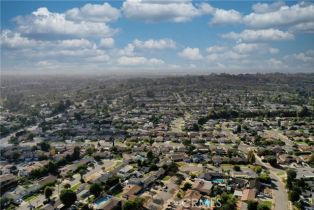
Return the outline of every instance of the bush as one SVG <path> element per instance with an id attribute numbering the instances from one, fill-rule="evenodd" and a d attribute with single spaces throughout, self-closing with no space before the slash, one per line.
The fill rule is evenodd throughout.
<path id="1" fill-rule="evenodd" d="M 258 204 L 258 202 L 256 201 L 249 201 L 248 200 L 247 205 L 248 203 L 247 210 L 257 210 Z"/>
<path id="2" fill-rule="evenodd" d="M 91 185 L 90 188 L 90 193 L 94 195 L 96 197 L 98 197 L 101 193 L 103 190 L 102 186 L 98 183 L 95 183 Z"/>
<path id="3" fill-rule="evenodd" d="M 69 189 L 65 189 L 61 191 L 60 195 L 60 199 L 63 204 L 68 207 L 75 203 L 75 202 L 77 199 L 76 193 Z"/>
<path id="4" fill-rule="evenodd" d="M 182 189 L 183 191 L 187 191 L 187 190 L 192 188 L 192 184 L 188 182 L 186 182 L 183 187 Z"/>
<path id="5" fill-rule="evenodd" d="M 133 200 L 129 200 L 124 203 L 123 208 L 125 210 L 138 210 L 142 209 L 142 207 L 144 200 L 141 198 L 136 198 Z"/>
<path id="6" fill-rule="evenodd" d="M 240 166 L 236 165 L 232 168 L 236 171 L 241 171 L 241 170 Z"/>

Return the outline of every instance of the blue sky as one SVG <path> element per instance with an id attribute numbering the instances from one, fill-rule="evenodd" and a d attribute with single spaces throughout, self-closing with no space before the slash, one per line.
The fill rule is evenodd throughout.
<path id="1" fill-rule="evenodd" d="M 168 1 L 128 0 L 121 1 L 1 1 L 1 8 L 1 71 L 7 73 L 100 73 L 126 71 L 136 72 L 142 70 L 153 72 L 184 72 L 191 73 L 200 71 L 205 72 L 249 73 L 262 72 L 314 72 L 314 5 L 312 1 L 261 1 L 198 1 L 180 0 Z"/>

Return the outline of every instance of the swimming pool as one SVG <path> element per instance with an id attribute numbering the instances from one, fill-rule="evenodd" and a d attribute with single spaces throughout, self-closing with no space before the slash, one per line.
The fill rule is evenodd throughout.
<path id="1" fill-rule="evenodd" d="M 216 183 L 224 183 L 224 179 L 215 179 L 211 180 L 211 182 Z"/>
<path id="2" fill-rule="evenodd" d="M 94 203 L 96 206 L 97 207 L 101 206 L 113 197 L 110 195 L 106 195 L 108 196 L 102 197 L 100 198 L 95 201 Z"/>

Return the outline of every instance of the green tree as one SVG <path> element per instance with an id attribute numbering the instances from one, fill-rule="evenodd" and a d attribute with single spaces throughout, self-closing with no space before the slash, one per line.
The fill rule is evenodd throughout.
<path id="1" fill-rule="evenodd" d="M 237 208 L 237 204 L 236 206 L 237 201 L 235 197 L 233 195 L 229 194 L 228 195 L 225 191 L 223 194 L 222 192 L 221 198 L 221 202 L 222 206 L 218 209 L 221 210 L 236 210 Z"/>
<path id="2" fill-rule="evenodd" d="M 148 151 L 147 153 L 147 157 L 150 162 L 151 162 L 154 157 L 153 152 L 152 151 Z"/>
<path id="3" fill-rule="evenodd" d="M 293 202 L 295 202 L 299 200 L 300 198 L 301 190 L 297 187 L 293 187 L 292 189 L 288 194 L 289 200 Z"/>
<path id="4" fill-rule="evenodd" d="M 248 206 L 247 204 L 247 210 L 257 210 L 258 204 L 258 202 L 256 201 L 249 201 L 247 202 Z"/>
<path id="5" fill-rule="evenodd" d="M 84 203 L 80 209 L 81 210 L 94 210 L 94 209 L 91 204 L 87 204 L 87 202 L 85 205 Z"/>
<path id="6" fill-rule="evenodd" d="M 69 183 L 65 183 L 67 184 L 64 184 L 64 188 L 67 189 L 71 188 L 71 185 Z"/>
<path id="7" fill-rule="evenodd" d="M 287 185 L 288 189 L 291 189 L 292 187 L 293 180 L 295 179 L 297 175 L 296 171 L 292 169 L 288 169 L 286 173 L 287 173 Z"/>
<path id="8" fill-rule="evenodd" d="M 106 183 L 105 188 L 108 189 L 109 189 L 114 186 L 120 183 L 120 178 L 117 176 L 113 176 L 109 177 L 109 178 Z"/>
<path id="9" fill-rule="evenodd" d="M 72 206 L 70 205 L 74 204 L 77 199 L 76 193 L 69 189 L 65 189 L 61 191 L 60 195 L 60 199 L 63 204 L 67 207 Z"/>
<path id="10" fill-rule="evenodd" d="M 72 159 L 75 160 L 81 159 L 80 158 L 80 147 L 78 146 L 77 145 L 74 149 L 74 150 L 72 154 Z"/>
<path id="11" fill-rule="evenodd" d="M 239 123 L 236 128 L 236 133 L 241 133 L 242 129 L 241 130 L 241 125 Z"/>
<path id="12" fill-rule="evenodd" d="M 56 174 L 58 173 L 58 167 L 55 162 L 51 161 L 49 161 L 46 167 L 49 173 Z"/>
<path id="13" fill-rule="evenodd" d="M 188 182 L 186 182 L 183 187 L 182 189 L 183 191 L 187 191 L 187 190 L 192 188 L 192 184 Z"/>
<path id="14" fill-rule="evenodd" d="M 270 156 L 266 158 L 266 160 L 270 165 L 274 167 L 277 166 L 277 158 L 274 156 Z"/>
<path id="15" fill-rule="evenodd" d="M 125 210 L 141 210 L 143 208 L 143 204 L 144 200 L 141 198 L 136 198 L 133 200 L 129 200 L 124 203 L 123 208 Z"/>
<path id="16" fill-rule="evenodd" d="M 271 210 L 268 205 L 267 207 L 267 204 L 259 204 L 257 208 L 257 210 Z"/>
<path id="17" fill-rule="evenodd" d="M 27 138 L 29 141 L 33 141 L 34 139 L 34 134 L 33 133 L 29 133 Z"/>
<path id="18" fill-rule="evenodd" d="M 199 131 L 200 129 L 200 128 L 199 124 L 195 123 L 194 123 L 192 127 L 192 131 Z"/>
<path id="19" fill-rule="evenodd" d="M 233 169 L 236 171 L 241 171 L 241 170 L 240 166 L 236 165 L 234 165 Z"/>
<path id="20" fill-rule="evenodd" d="M 19 141 L 17 137 L 13 136 L 11 136 L 9 140 L 9 143 L 14 145 L 16 145 L 14 146 L 19 145 L 20 142 Z"/>
<path id="21" fill-rule="evenodd" d="M 46 186 L 44 190 L 44 194 L 47 200 L 49 201 L 51 196 L 52 196 L 53 192 L 53 188 L 52 188 L 48 186 Z"/>
<path id="22" fill-rule="evenodd" d="M 260 174 L 258 178 L 259 180 L 260 181 L 266 183 L 271 183 L 271 179 L 268 173 L 264 172 Z"/>
<path id="23" fill-rule="evenodd" d="M 80 169 L 79 172 L 80 176 L 80 180 L 82 183 L 85 182 L 83 178 L 83 176 L 86 172 L 86 170 L 84 169 Z"/>
<path id="24" fill-rule="evenodd" d="M 250 150 L 247 155 L 247 159 L 250 164 L 256 163 L 255 162 L 255 156 L 254 151 Z"/>
<path id="25" fill-rule="evenodd" d="M 258 167 L 257 165 L 254 169 L 254 171 L 259 174 L 262 172 L 262 167 L 258 165 Z"/>
<path id="26" fill-rule="evenodd" d="M 95 152 L 95 148 L 93 147 L 88 147 L 86 150 L 86 154 L 90 155 L 90 156 Z"/>
<path id="27" fill-rule="evenodd" d="M 21 155 L 20 152 L 16 151 L 15 150 L 12 154 L 12 160 L 15 162 L 17 162 L 19 159 Z"/>
<path id="28" fill-rule="evenodd" d="M 5 209 L 6 207 L 10 205 L 12 199 L 7 198 L 3 197 L 0 197 L 0 209 Z"/>
<path id="29" fill-rule="evenodd" d="M 312 166 L 313 168 L 314 166 L 314 153 L 312 153 L 308 161 L 308 164 Z"/>
<path id="30" fill-rule="evenodd" d="M 94 195 L 96 197 L 98 197 L 101 193 L 103 190 L 102 186 L 98 183 L 95 183 L 91 185 L 90 188 L 90 193 Z"/>
<path id="31" fill-rule="evenodd" d="M 39 146 L 42 151 L 48 152 L 50 149 L 50 144 L 48 142 L 44 141 L 41 142 L 37 144 Z"/>

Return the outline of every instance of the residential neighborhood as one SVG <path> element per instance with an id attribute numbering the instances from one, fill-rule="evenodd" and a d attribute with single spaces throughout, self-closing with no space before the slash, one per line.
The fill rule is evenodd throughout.
<path id="1" fill-rule="evenodd" d="M 27 94 L 17 103 L 22 107 L 17 112 L 5 102 L 1 109 L 1 176 L 1 209 L 107 209 L 151 209 L 155 210 L 168 209 L 236 209 L 243 210 L 255 208 L 281 210 L 304 209 L 309 210 L 314 208 L 314 161 L 313 84 L 313 75 L 279 75 L 285 78 L 278 84 L 278 75 L 248 75 L 234 76 L 226 75 L 192 76 L 157 79 L 135 79 L 123 80 L 101 86 L 102 81 L 95 81 L 92 89 L 87 89 L 81 85 L 73 84 L 73 90 L 60 88 L 58 94 L 46 87 L 48 97 L 34 100 L 34 96 Z M 10 91 L 10 86 L 2 86 L 3 91 Z M 64 88 L 74 81 L 64 81 Z M 3 100 L 12 100 L 8 94 Z M 32 112 L 26 111 L 30 104 Z M 302 89 L 297 85 L 303 81 Z M 23 90 L 28 90 L 26 84 Z M 267 82 L 269 86 L 262 86 Z"/>

